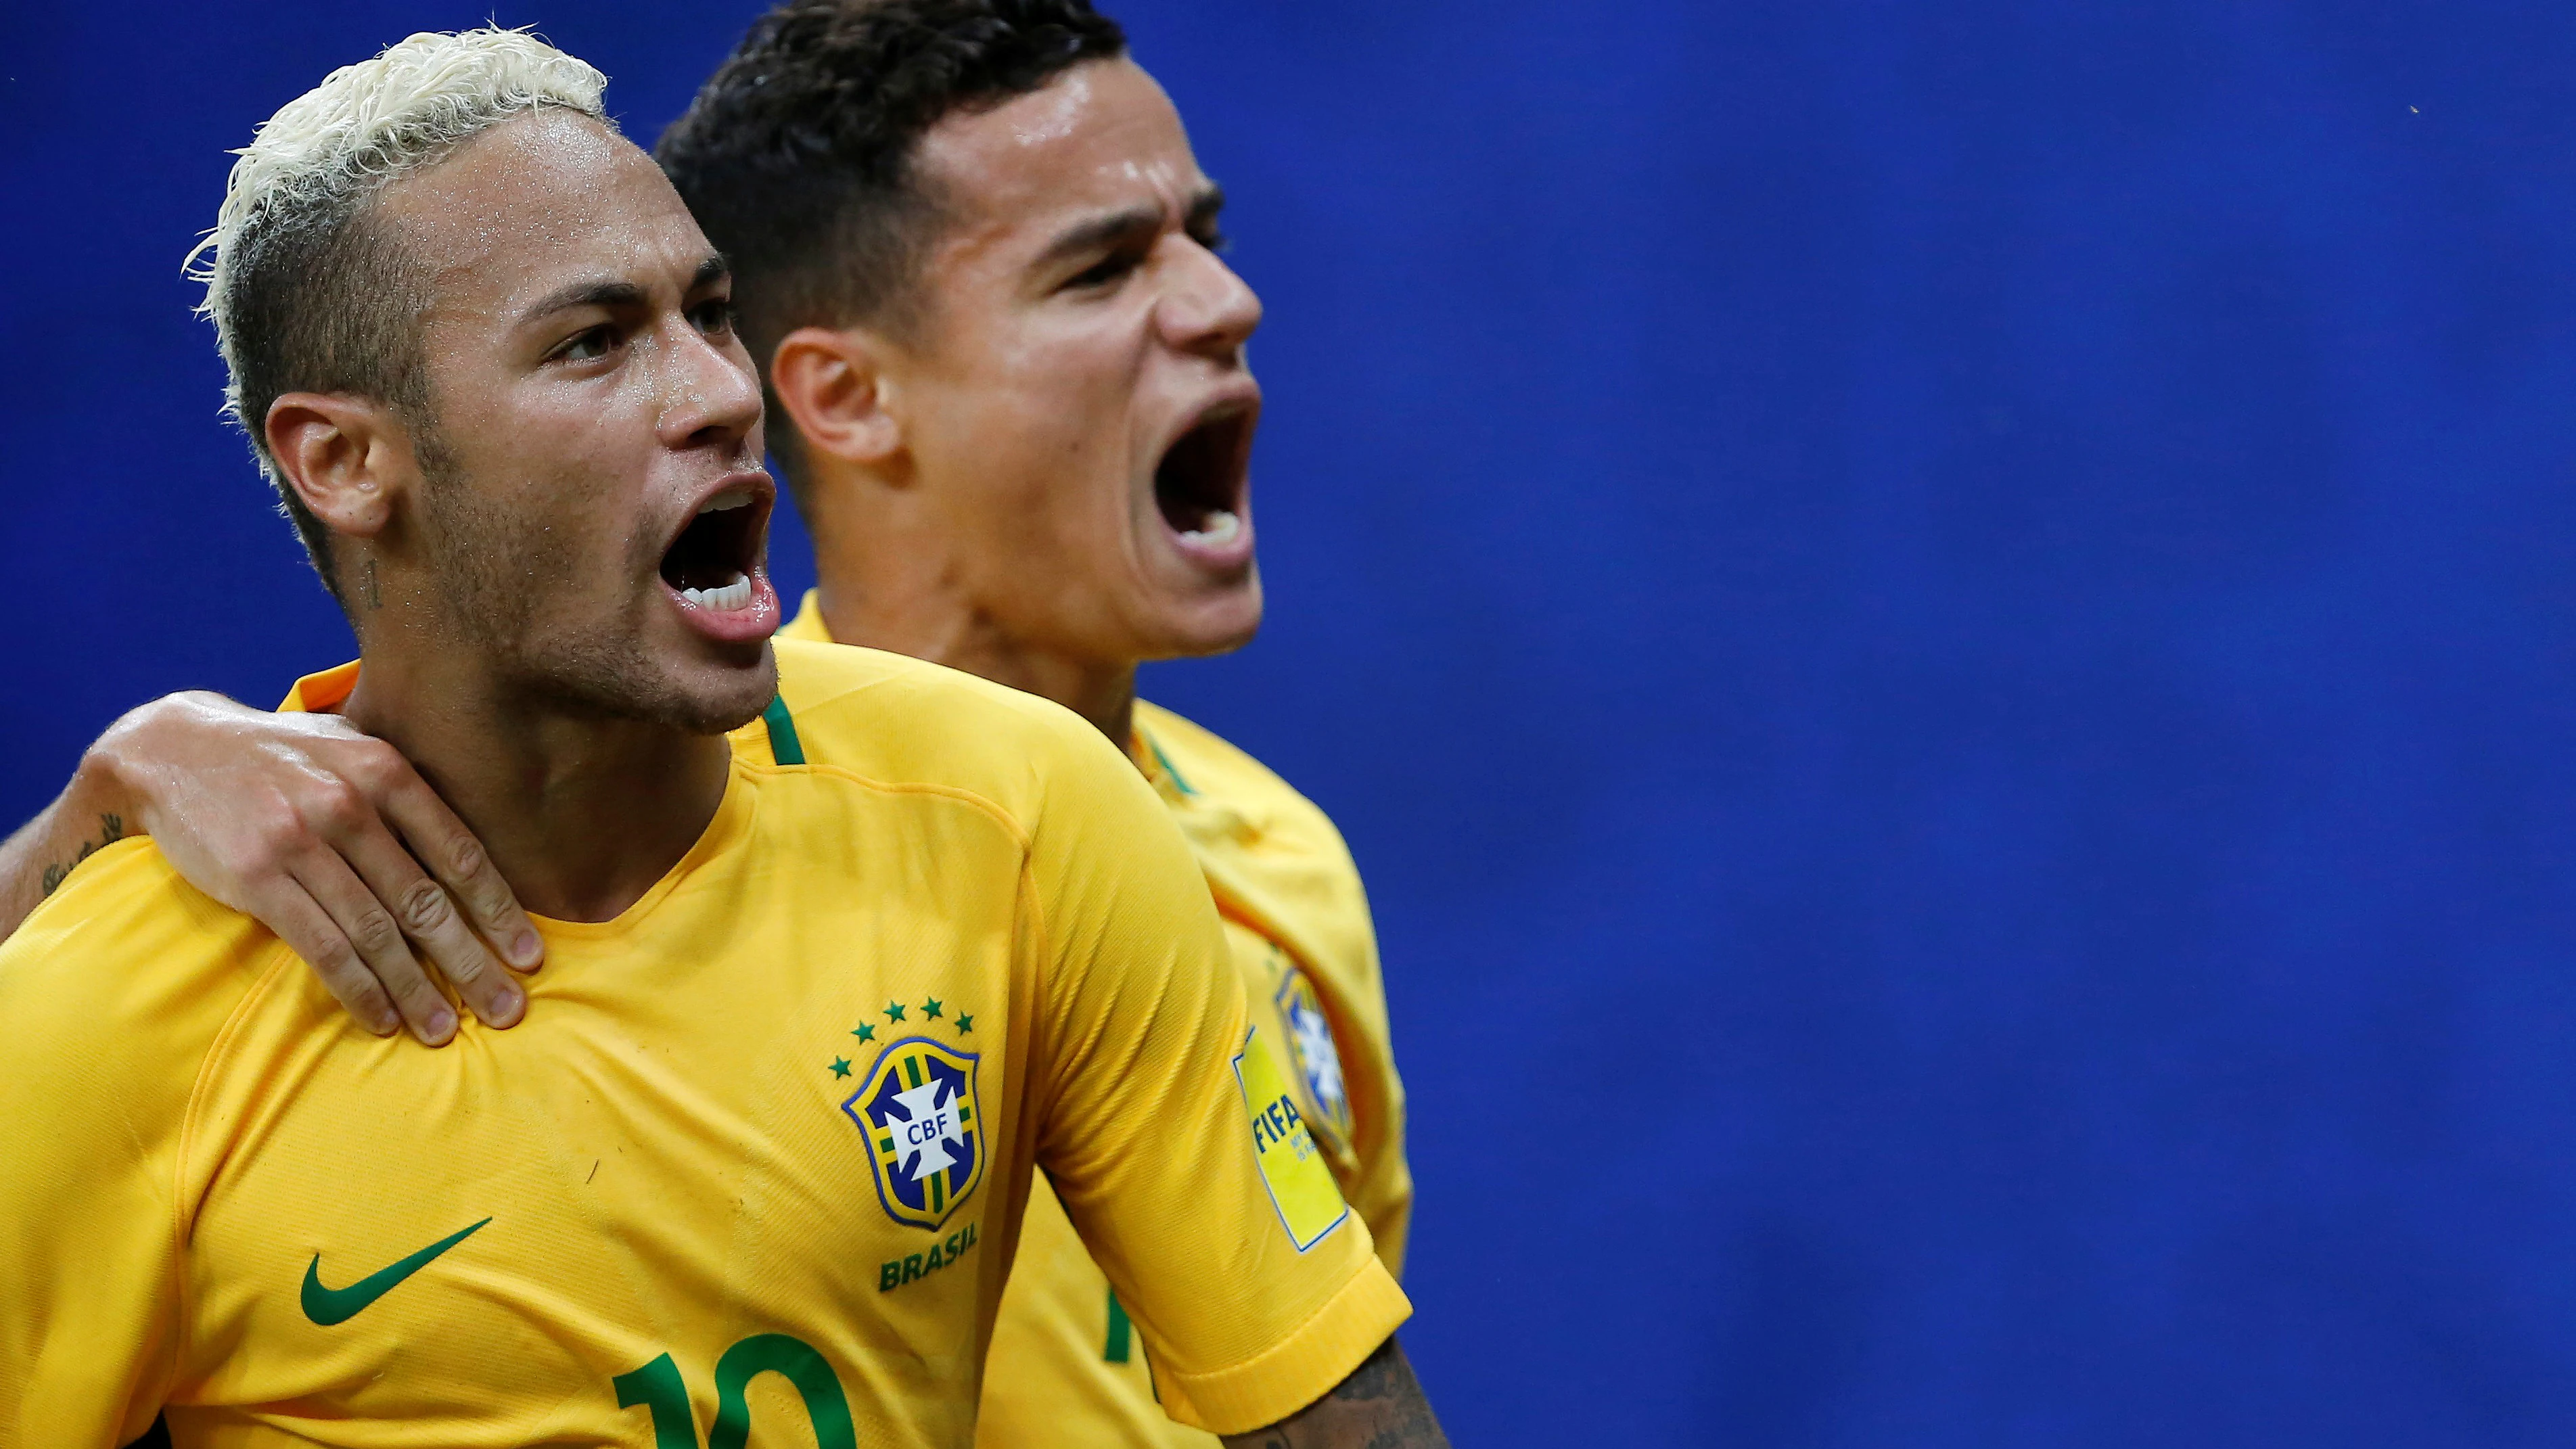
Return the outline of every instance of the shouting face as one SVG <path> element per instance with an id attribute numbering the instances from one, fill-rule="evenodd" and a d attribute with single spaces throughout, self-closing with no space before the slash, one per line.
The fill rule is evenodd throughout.
<path id="1" fill-rule="evenodd" d="M 1125 59 L 1079 64 L 1034 93 L 948 117 L 925 135 L 916 159 L 922 184 L 942 215 L 919 280 L 918 315 L 899 372 L 904 438 L 918 482 L 958 544 L 950 556 L 976 606 L 1020 639 L 1070 655 L 1116 664 L 1225 651 L 1248 641 L 1261 619 L 1247 469 L 1262 397 L 1244 356 L 1262 314 L 1258 298 L 1217 255 L 1220 192 L 1199 168 L 1174 107 L 1149 74 Z"/>
<path id="2" fill-rule="evenodd" d="M 517 118 L 476 138 L 450 159 L 387 190 L 373 218 L 420 276 L 428 303 L 420 321 L 429 417 L 411 430 L 420 478 L 416 500 L 382 542 L 408 564 L 398 582 L 412 611 L 481 653 L 512 688 L 574 708 L 715 732 L 751 718 L 775 692 L 768 640 L 780 617 L 764 558 L 774 486 L 761 466 L 761 399 L 752 363 L 731 328 L 730 275 L 660 172 L 640 149 L 587 118 L 555 109 Z M 359 588 L 360 618 L 388 601 Z"/>

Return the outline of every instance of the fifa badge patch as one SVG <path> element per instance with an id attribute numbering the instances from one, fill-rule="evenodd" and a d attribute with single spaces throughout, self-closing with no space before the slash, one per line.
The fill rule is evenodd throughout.
<path id="1" fill-rule="evenodd" d="M 977 1093 L 978 1054 L 961 1051 L 924 1036 L 894 1041 L 884 1049 L 860 1088 L 841 1105 L 865 1136 L 881 1203 L 895 1221 L 935 1231 L 976 1190 L 985 1164 L 983 1125 Z"/>
<path id="2" fill-rule="evenodd" d="M 1262 1176 L 1284 1228 L 1300 1253 L 1312 1248 L 1349 1216 L 1349 1209 L 1277 1063 L 1256 1032 L 1247 1034 L 1244 1046 L 1232 1062 L 1251 1128 L 1251 1145 Z"/>
<path id="3" fill-rule="evenodd" d="M 1288 1030 L 1287 1045 L 1296 1068 L 1308 1088 L 1308 1097 L 1317 1115 L 1309 1127 L 1319 1127 L 1345 1143 L 1352 1137 L 1352 1116 L 1342 1067 L 1332 1029 L 1312 981 L 1300 967 L 1289 968 L 1275 998 Z"/>

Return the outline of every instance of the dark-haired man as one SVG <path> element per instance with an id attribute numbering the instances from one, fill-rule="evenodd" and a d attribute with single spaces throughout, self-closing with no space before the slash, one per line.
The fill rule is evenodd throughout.
<path id="1" fill-rule="evenodd" d="M 737 268 L 744 327 L 780 405 L 771 440 L 816 538 L 823 587 L 787 633 L 863 643 L 952 664 L 1072 706 L 1125 746 L 1190 836 L 1266 1037 L 1289 1059 L 1288 1091 L 1391 1268 L 1400 1265 L 1412 1194 L 1373 936 L 1355 869 L 1328 819 L 1256 762 L 1195 725 L 1133 698 L 1139 661 L 1228 650 L 1250 638 L 1262 611 L 1245 477 L 1259 395 L 1241 355 L 1260 304 L 1214 254 L 1218 192 L 1199 170 L 1169 99 L 1130 59 L 1116 26 L 1076 2 L 791 3 L 761 21 L 659 148 L 666 170 Z M 516 1019 L 516 989 L 345 780 L 355 780 L 434 867 L 473 855 L 434 797 L 396 763 L 310 725 L 180 699 L 141 713 L 93 751 L 91 777 L 150 768 L 151 786 L 92 808 L 147 819 L 219 893 L 301 915 L 329 980 L 387 1025 L 386 991 L 435 1036 L 452 1027 L 368 888 L 426 922 L 419 944 L 488 1020 Z M 1131 1319 L 1041 1181 L 997 1331 L 979 1438 L 988 1446 L 1209 1442 L 1168 1420 Z M 504 947 L 519 931 L 507 896 L 469 868 L 443 868 L 458 902 Z M 249 809 L 178 808 L 172 786 L 199 761 L 225 782 L 197 797 L 248 797 Z M 265 811 L 291 821 L 299 794 L 334 823 L 316 830 L 245 828 Z M 260 852 L 293 863 L 283 872 L 224 864 Z M 369 934 L 330 931 L 331 918 L 379 923 Z"/>
<path id="2" fill-rule="evenodd" d="M 742 274 L 743 325 L 781 420 L 772 445 L 815 539 L 822 586 L 787 633 L 868 644 L 956 665 L 1070 705 L 1127 748 L 1192 838 L 1268 1037 L 1293 1061 L 1292 1092 L 1391 1269 L 1400 1266 L 1412 1195 L 1376 952 L 1357 873 L 1328 819 L 1259 764 L 1196 725 L 1134 699 L 1138 662 L 1239 648 L 1262 616 L 1246 476 L 1261 394 L 1244 362 L 1261 304 L 1218 255 L 1221 194 L 1197 164 L 1177 112 L 1110 22 L 1073 0 L 791 0 L 762 19 L 656 148 L 666 172 Z M 978 1441 L 989 1449 L 1207 1442 L 1167 1419 L 1109 1284 L 1040 1185 L 996 1337 Z"/>
<path id="3" fill-rule="evenodd" d="M 0 1013 L 15 1041 L 0 1091 L 0 1445 L 114 1446 L 166 1408 L 174 1442 L 430 1445 L 554 1442 L 743 1446 L 761 1420 L 824 1446 L 961 1444 L 1030 1169 L 1041 1163 L 1155 1339 L 1176 1413 L 1268 1443 L 1439 1442 L 1387 1336 L 1405 1305 L 1279 1095 L 1187 852 L 1148 790 L 1087 725 L 1051 704 L 888 654 L 766 641 L 778 615 L 760 563 L 768 501 L 755 374 L 731 327 L 728 272 L 657 169 L 603 119 L 596 72 L 524 35 L 490 30 L 410 39 L 284 107 L 241 156 L 215 234 L 209 293 L 240 414 L 359 634 L 361 664 L 305 680 L 297 696 L 400 746 L 475 830 L 552 945 L 527 1023 L 432 1055 L 359 1032 L 273 935 L 189 889 L 150 840 L 98 850 L 0 951 Z"/>

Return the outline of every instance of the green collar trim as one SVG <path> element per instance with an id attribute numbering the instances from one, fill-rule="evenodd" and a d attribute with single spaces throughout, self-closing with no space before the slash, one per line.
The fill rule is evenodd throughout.
<path id="1" fill-rule="evenodd" d="M 1177 769 L 1156 740 L 1140 726 L 1136 730 L 1138 737 L 1142 739 L 1160 769 L 1184 796 L 1194 796 L 1198 793 Z"/>
<path id="2" fill-rule="evenodd" d="M 805 765 L 806 759 L 791 715 L 781 696 L 775 696 L 761 715 L 766 727 L 774 762 L 781 766 Z"/>

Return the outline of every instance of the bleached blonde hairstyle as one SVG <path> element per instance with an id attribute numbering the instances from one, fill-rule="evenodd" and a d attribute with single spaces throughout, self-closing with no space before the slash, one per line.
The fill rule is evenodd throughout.
<path id="1" fill-rule="evenodd" d="M 325 551 L 326 535 L 278 473 L 264 437 L 264 416 L 274 399 L 289 391 L 356 392 L 417 413 L 426 398 L 418 364 L 419 286 L 393 244 L 368 223 L 369 204 L 387 185 L 443 161 L 474 137 L 518 115 L 548 107 L 572 110 L 614 129 L 602 106 L 605 75 L 523 30 L 482 28 L 455 33 L 416 33 L 368 60 L 343 67 L 273 114 L 236 155 L 215 225 L 185 262 L 185 274 L 207 286 L 199 313 L 211 317 L 228 373 L 224 411 L 249 435 L 255 456 L 336 597 L 340 592 Z"/>

